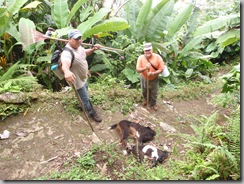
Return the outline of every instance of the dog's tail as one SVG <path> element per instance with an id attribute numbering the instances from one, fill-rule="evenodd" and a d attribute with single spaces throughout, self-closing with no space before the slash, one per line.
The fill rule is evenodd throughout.
<path id="1" fill-rule="evenodd" d="M 113 124 L 115 125 L 111 125 L 108 129 L 115 129 L 117 126 L 117 124 Z"/>

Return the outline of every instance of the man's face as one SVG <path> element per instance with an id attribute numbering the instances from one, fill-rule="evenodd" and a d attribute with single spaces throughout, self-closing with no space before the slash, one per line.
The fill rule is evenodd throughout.
<path id="1" fill-rule="evenodd" d="M 144 53 L 146 57 L 151 57 L 153 52 L 152 49 L 150 50 L 144 50 Z"/>
<path id="2" fill-rule="evenodd" d="M 69 42 L 72 48 L 76 49 L 80 46 L 82 42 L 82 38 L 80 37 L 76 38 L 78 39 L 71 38 L 70 37 Z"/>

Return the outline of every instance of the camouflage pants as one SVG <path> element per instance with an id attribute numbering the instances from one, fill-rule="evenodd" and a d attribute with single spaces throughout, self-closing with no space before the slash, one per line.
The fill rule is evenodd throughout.
<path id="1" fill-rule="evenodd" d="M 157 97 L 159 86 L 159 77 L 157 77 L 154 79 L 149 81 L 149 105 L 152 106 L 156 104 Z M 145 101 L 146 99 L 147 101 L 147 80 L 145 79 L 141 76 L 140 77 L 141 85 L 142 95 Z"/>

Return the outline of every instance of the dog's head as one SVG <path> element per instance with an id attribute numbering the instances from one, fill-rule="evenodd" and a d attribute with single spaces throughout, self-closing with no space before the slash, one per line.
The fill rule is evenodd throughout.
<path id="1" fill-rule="evenodd" d="M 170 156 L 169 155 L 168 151 L 163 151 L 161 157 L 160 155 L 159 162 L 161 163 L 166 159 Z"/>
<path id="2" fill-rule="evenodd" d="M 153 140 L 156 134 L 156 132 L 148 126 L 146 128 L 145 126 L 144 132 L 142 134 L 142 142 L 145 143 Z"/>

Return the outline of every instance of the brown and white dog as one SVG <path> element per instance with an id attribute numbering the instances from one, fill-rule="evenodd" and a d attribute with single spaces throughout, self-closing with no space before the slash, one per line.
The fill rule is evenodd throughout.
<path id="1" fill-rule="evenodd" d="M 129 137 L 134 139 L 135 144 L 138 145 L 145 143 L 154 139 L 154 137 L 156 134 L 156 132 L 148 126 L 146 127 L 137 123 L 132 122 L 127 120 L 120 121 L 120 122 L 109 127 L 109 129 L 116 129 L 116 130 L 120 137 L 120 141 L 122 144 L 123 149 L 126 149 L 127 145 L 127 141 Z"/>
<path id="2" fill-rule="evenodd" d="M 151 145 L 139 145 L 137 149 L 137 146 L 133 146 L 132 149 L 127 149 L 128 153 L 132 153 L 137 157 L 138 153 L 139 154 L 139 161 L 140 163 L 143 162 L 145 156 L 146 157 L 150 159 L 153 160 L 153 164 L 152 167 L 155 167 L 159 161 L 159 163 L 162 163 L 167 157 L 168 159 L 168 155 L 169 155 L 167 151 L 163 151 Z M 138 152 L 137 151 L 138 148 Z"/>

